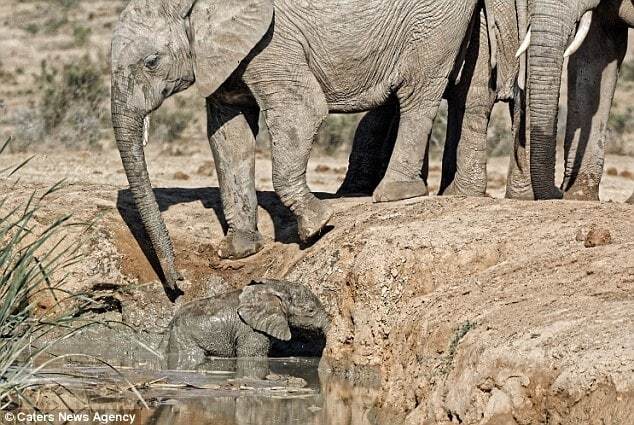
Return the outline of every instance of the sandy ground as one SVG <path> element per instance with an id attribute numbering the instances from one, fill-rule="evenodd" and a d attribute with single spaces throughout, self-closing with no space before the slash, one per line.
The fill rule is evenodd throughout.
<path id="1" fill-rule="evenodd" d="M 323 195 L 336 211 L 330 230 L 311 246 L 298 245 L 295 221 L 270 190 L 270 163 L 264 154 L 258 155 L 259 227 L 269 242 L 261 253 L 241 261 L 221 261 L 215 248 L 223 233 L 216 179 L 206 150 L 181 152 L 150 146 L 148 160 L 159 203 L 176 247 L 177 263 L 187 278 L 182 288 L 186 294 L 174 305 L 167 300 L 137 240 L 143 241 L 117 152 L 58 152 L 37 156 L 13 178 L 1 180 L 0 192 L 9 199 L 5 209 L 65 178 L 65 187 L 49 196 L 35 218 L 42 226 L 68 211 L 80 222 L 99 218 L 98 225 L 85 237 L 85 259 L 70 270 L 69 285 L 77 289 L 95 288 L 113 307 L 103 313 L 133 326 L 157 339 L 181 302 L 244 285 L 253 277 L 286 278 L 308 284 L 323 300 L 333 320 L 324 356 L 335 370 L 349 375 L 359 368 L 377 368 L 383 380 L 377 403 L 362 413 L 379 423 L 531 424 L 536 423 L 633 423 L 634 411 L 634 207 L 622 203 L 634 190 L 632 158 L 608 156 L 601 203 L 508 201 L 503 199 L 426 197 L 392 204 L 373 205 L 369 198 L 336 199 L 329 196 L 344 178 L 346 160 L 314 157 L 309 166 L 310 187 Z M 497 198 L 503 194 L 507 160 L 494 158 L 490 165 L 490 193 Z M 4 155 L 4 164 L 19 163 L 25 155 Z M 431 187 L 438 181 L 438 164 L 432 165 Z M 598 242 L 599 247 L 585 248 L 586 240 Z M 41 308 L 48 308 L 49 301 L 42 299 Z M 599 237 L 586 235 L 594 228 Z"/>

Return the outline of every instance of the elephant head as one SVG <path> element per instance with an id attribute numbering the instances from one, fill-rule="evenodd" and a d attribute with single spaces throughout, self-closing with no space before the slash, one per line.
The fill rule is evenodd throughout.
<path id="1" fill-rule="evenodd" d="M 195 84 L 203 98 L 213 94 L 234 71 L 266 33 L 272 22 L 273 10 L 272 0 L 131 0 L 121 15 L 112 39 L 112 91 L 111 106 L 113 127 L 117 144 L 135 203 L 147 233 L 160 262 L 166 287 L 173 290 L 181 277 L 175 268 L 173 247 L 153 193 L 146 166 L 143 147 L 147 139 L 150 113 L 159 107 L 166 98 Z"/>
<path id="2" fill-rule="evenodd" d="M 561 192 L 555 185 L 555 158 L 558 114 L 561 78 L 564 59 L 574 53 L 582 44 L 590 29 L 593 9 L 599 5 L 600 0 L 518 0 L 518 17 L 522 20 L 527 19 L 528 31 L 517 55 L 527 52 L 527 74 L 528 108 L 527 112 L 528 132 L 530 143 L 530 170 L 532 186 L 536 199 L 561 198 Z M 521 8 L 527 8 L 527 14 Z M 520 75 L 520 84 L 524 76 Z"/>
<path id="3" fill-rule="evenodd" d="M 318 330 L 326 333 L 329 324 L 328 317 L 319 299 L 304 285 L 287 282 L 271 280 L 264 280 L 260 281 L 254 281 L 244 288 L 239 297 L 238 313 L 242 320 L 254 329 L 284 341 L 291 340 L 290 326 L 307 330 Z"/>

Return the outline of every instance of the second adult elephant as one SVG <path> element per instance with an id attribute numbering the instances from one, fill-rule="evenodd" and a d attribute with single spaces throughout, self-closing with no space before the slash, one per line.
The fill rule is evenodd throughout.
<path id="1" fill-rule="evenodd" d="M 604 147 L 610 110 L 614 96 L 619 70 L 627 49 L 628 27 L 634 26 L 634 3 L 630 0 L 524 0 L 528 5 L 530 30 L 527 85 L 531 177 L 536 199 L 561 198 L 563 189 L 565 199 L 598 200 L 604 160 Z M 568 70 L 568 115 L 565 139 L 565 176 L 560 189 L 555 186 L 555 164 L 557 124 L 561 78 L 564 58 L 570 56 Z"/>
<path id="2" fill-rule="evenodd" d="M 419 175 L 434 118 L 478 1 L 426 0 L 330 0 L 314 1 L 278 0 L 131 0 L 121 15 L 112 41 L 112 118 L 116 138 L 135 203 L 161 263 L 166 285 L 173 288 L 180 276 L 175 266 L 173 247 L 153 193 L 144 158 L 143 142 L 149 114 L 160 106 L 167 97 L 196 83 L 200 94 L 207 99 L 208 131 L 219 179 L 223 207 L 229 230 L 219 250 L 222 257 L 237 258 L 255 253 L 263 246 L 256 219 L 257 202 L 254 181 L 254 147 L 258 113 L 262 111 L 272 137 L 273 185 L 281 199 L 297 216 L 300 237 L 305 240 L 319 233 L 330 219 L 331 210 L 311 193 L 306 183 L 306 169 L 313 138 L 328 112 L 361 112 L 383 105 L 393 96 L 399 101 L 400 118 L 398 136 L 388 169 L 374 196 L 379 200 L 397 200 L 427 194 L 427 188 Z"/>
<path id="3" fill-rule="evenodd" d="M 450 77 L 450 82 L 445 95 L 449 108 L 440 193 L 450 195 L 485 196 L 487 185 L 487 131 L 492 108 L 496 101 L 510 102 L 516 141 L 516 153 L 512 159 L 507 188 L 507 197 L 514 198 L 532 197 L 527 162 L 521 139 L 521 100 L 515 86 L 520 64 L 515 55 L 519 47 L 519 34 L 517 12 L 514 2 L 504 1 L 488 1 L 474 21 L 474 26 L 465 46 L 464 60 L 458 62 Z M 387 166 L 398 130 L 398 106 L 396 101 L 370 113 L 363 118 L 357 132 L 350 157 L 348 172 L 338 193 L 342 194 L 370 194 L 379 183 Z"/>

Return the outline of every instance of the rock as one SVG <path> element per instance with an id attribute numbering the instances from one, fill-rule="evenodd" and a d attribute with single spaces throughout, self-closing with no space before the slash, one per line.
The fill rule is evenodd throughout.
<path id="1" fill-rule="evenodd" d="M 610 231 L 604 228 L 592 228 L 588 233 L 585 239 L 584 244 L 586 248 L 598 247 L 599 246 L 604 246 L 612 243 L 612 239 Z"/>
<path id="2" fill-rule="evenodd" d="M 607 175 L 610 176 L 618 176 L 619 172 L 618 171 L 615 167 L 609 167 L 606 172 Z"/>
<path id="3" fill-rule="evenodd" d="M 201 176 L 212 177 L 215 173 L 215 166 L 213 162 L 211 161 L 205 161 L 197 170 L 196 174 L 200 175 Z"/>
<path id="4" fill-rule="evenodd" d="M 176 180 L 189 180 L 190 178 L 191 177 L 187 174 L 181 171 L 176 171 L 173 177 Z"/>
<path id="5" fill-rule="evenodd" d="M 574 239 L 578 242 L 583 242 L 585 241 L 588 234 L 591 229 L 591 227 L 584 226 L 579 229 Z"/>

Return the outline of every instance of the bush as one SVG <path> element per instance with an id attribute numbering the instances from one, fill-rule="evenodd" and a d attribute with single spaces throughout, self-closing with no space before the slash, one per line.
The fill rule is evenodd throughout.
<path id="1" fill-rule="evenodd" d="M 86 56 L 59 68 L 50 67 L 46 61 L 42 61 L 39 74 L 35 75 L 35 85 L 40 96 L 35 107 L 19 111 L 14 118 L 16 122 L 16 137 L 19 149 L 51 139 L 60 140 L 63 145 L 71 147 L 94 147 L 107 134 L 111 132 L 107 106 L 108 90 L 103 80 L 103 71 Z"/>
<path id="2" fill-rule="evenodd" d="M 90 27 L 86 27 L 81 25 L 76 25 L 73 29 L 73 38 L 76 46 L 79 47 L 86 45 L 89 40 L 92 31 Z"/>
<path id="3" fill-rule="evenodd" d="M 634 82 L 634 64 L 631 62 L 624 62 L 622 65 L 620 79 L 624 82 L 629 83 Z"/>
<path id="4" fill-rule="evenodd" d="M 108 366 L 118 373 L 116 369 L 99 359 L 79 354 L 56 355 L 55 351 L 61 344 L 87 327 L 98 324 L 108 327 L 117 322 L 88 320 L 83 318 L 86 314 L 104 308 L 102 304 L 88 294 L 72 292 L 64 287 L 67 269 L 82 258 L 80 238 L 67 242 L 66 229 L 79 226 L 85 231 L 91 229 L 89 225 L 72 223 L 70 215 L 61 216 L 48 225 L 40 225 L 36 217 L 50 195 L 63 186 L 59 183 L 41 193 L 35 192 L 23 203 L 13 208 L 6 208 L 7 198 L 0 199 L 0 410 L 11 410 L 25 408 L 30 411 L 39 411 L 36 401 L 37 389 L 43 385 L 63 402 L 60 392 L 78 398 L 85 406 L 84 394 L 77 394 L 61 384 L 55 389 L 55 382 L 42 376 L 41 372 L 54 362 L 67 358 L 89 357 L 93 362 Z M 0 177 L 9 178 L 30 160 L 26 160 L 17 167 L 9 167 L 0 172 Z M 143 404 L 147 406 L 134 386 L 119 373 Z M 10 145 L 8 141 L 0 147 L 0 154 Z M 41 306 L 43 299 L 49 301 L 44 311 Z M 153 352 L 149 347 L 139 341 L 139 345 Z M 68 373 L 69 376 L 77 377 L 77 373 Z"/>
<path id="5" fill-rule="evenodd" d="M 331 155 L 341 150 L 350 150 L 357 126 L 361 118 L 362 114 L 331 114 L 327 119 L 320 129 L 316 137 L 316 146 L 326 154 Z"/>
<path id="6" fill-rule="evenodd" d="M 60 186 L 56 185 L 39 196 L 34 193 L 25 203 L 8 211 L 4 209 L 6 198 L 0 201 L 0 208 L 3 212 L 0 217 L 0 342 L 0 409 L 32 402 L 28 399 L 27 390 L 34 385 L 30 381 L 37 369 L 34 364 L 55 344 L 78 330 L 72 325 L 89 299 L 63 290 L 63 280 L 54 283 L 52 276 L 77 260 L 77 243 L 62 249 L 63 237 L 60 232 L 69 222 L 69 216 L 62 216 L 48 226 L 39 226 L 34 219 L 43 201 Z M 43 314 L 36 300 L 45 294 L 55 300 L 54 305 Z M 58 331 L 60 335 L 50 338 L 53 331 Z M 9 175 L 16 172 L 20 166 L 12 170 Z M 6 148 L 8 142 L 3 145 L 0 152 Z"/>
<path id="7" fill-rule="evenodd" d="M 151 118 L 151 132 L 150 143 L 168 143 L 183 141 L 183 134 L 193 120 L 193 113 L 184 106 L 181 103 L 179 107 L 173 108 L 163 107 L 152 113 Z"/>

